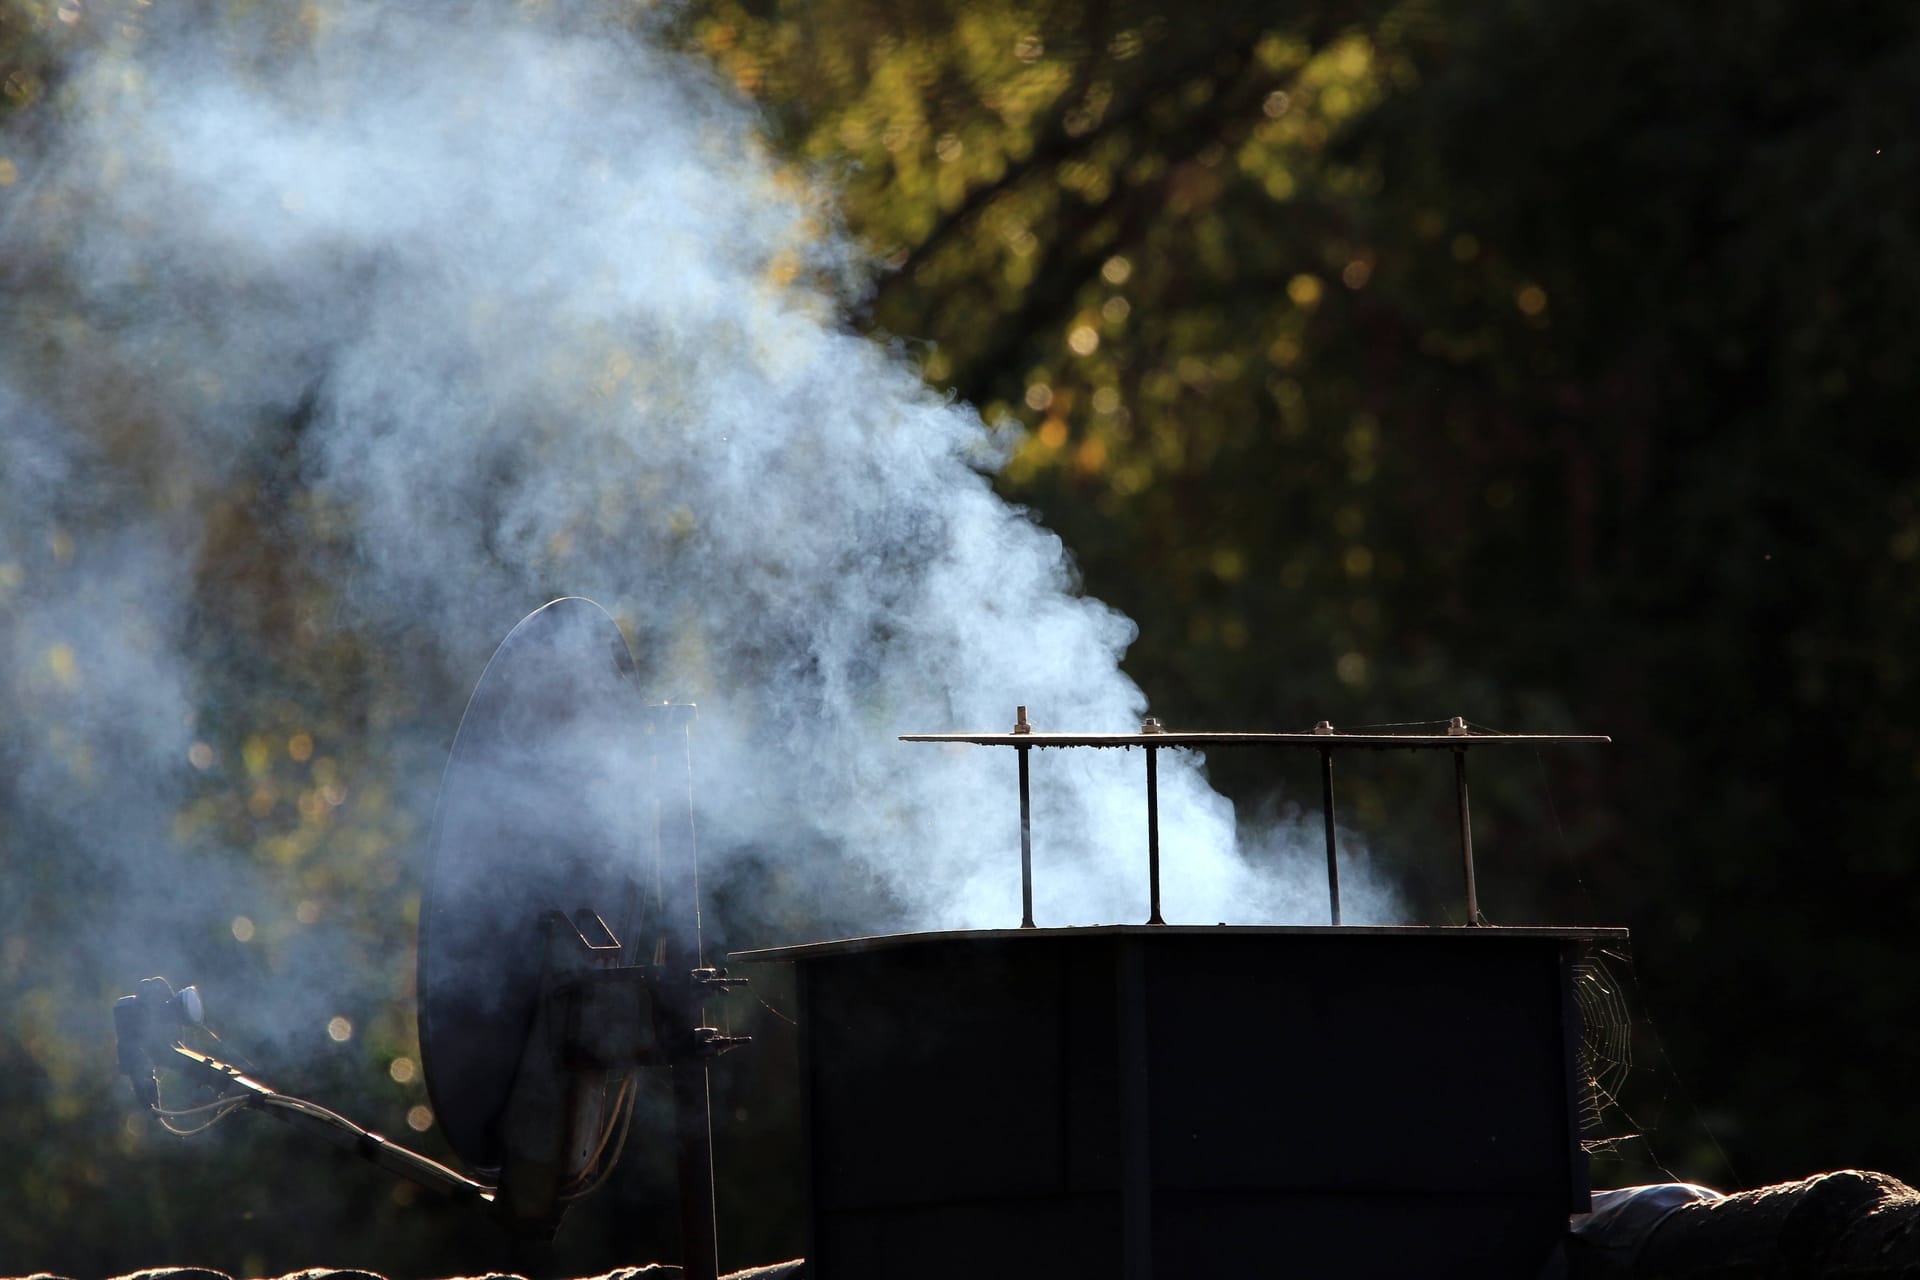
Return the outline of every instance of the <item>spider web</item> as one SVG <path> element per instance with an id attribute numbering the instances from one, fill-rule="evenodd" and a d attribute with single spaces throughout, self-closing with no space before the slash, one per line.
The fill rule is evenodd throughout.
<path id="1" fill-rule="evenodd" d="M 1620 1143 L 1644 1136 L 1638 1132 L 1620 1131 L 1623 1124 L 1629 1129 L 1639 1129 L 1619 1100 L 1633 1071 L 1633 1019 L 1621 984 L 1606 961 L 1610 957 L 1617 963 L 1631 965 L 1630 957 L 1594 949 L 1572 968 L 1572 986 L 1583 1029 L 1578 1057 L 1581 1145 L 1588 1154 L 1617 1155 Z"/>
<path id="2" fill-rule="evenodd" d="M 1592 946 L 1572 968 L 1572 991 L 1584 1025 L 1577 1059 L 1581 1147 L 1595 1162 L 1592 1172 L 1597 1186 L 1650 1181 L 1655 1171 L 1665 1181 L 1699 1180 L 1707 1176 L 1704 1167 L 1685 1178 L 1675 1173 L 1654 1146 L 1671 1109 L 1678 1105 L 1683 1129 L 1688 1115 L 1697 1134 L 1689 1164 L 1719 1164 L 1735 1186 L 1742 1185 L 1733 1164 L 1675 1068 L 1659 1030 L 1648 1012 L 1630 945 L 1624 942 Z M 1647 1066 L 1636 1063 L 1636 1046 L 1646 1057 Z"/>
<path id="3" fill-rule="evenodd" d="M 1646 1181 L 1649 1166 L 1668 1181 L 1682 1181 L 1653 1148 L 1653 1138 L 1667 1114 L 1675 1093 L 1695 1128 L 1735 1186 L 1743 1185 L 1724 1147 L 1676 1069 L 1641 991 L 1630 942 L 1590 947 L 1573 969 L 1573 993 L 1584 1024 L 1578 1058 L 1582 1149 L 1596 1160 L 1592 1172 L 1597 1185 L 1621 1185 L 1629 1181 Z M 1559 851 L 1591 913 L 1594 904 L 1568 840 L 1542 753 L 1535 751 L 1542 793 L 1555 830 Z M 1635 1069 L 1635 1042 L 1652 1050 L 1651 1070 Z M 1629 1095 L 1650 1124 L 1640 1123 L 1621 1100 Z"/>

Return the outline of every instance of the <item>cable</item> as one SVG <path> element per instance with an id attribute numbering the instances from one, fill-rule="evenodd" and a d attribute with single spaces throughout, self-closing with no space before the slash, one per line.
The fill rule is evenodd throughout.
<path id="1" fill-rule="evenodd" d="M 621 1093 L 615 1104 L 620 1112 L 617 1137 L 613 1143 L 615 1158 L 596 1171 L 583 1174 L 583 1180 L 572 1189 L 559 1197 L 562 1202 L 569 1202 L 582 1198 L 599 1189 L 611 1175 L 618 1162 L 619 1153 L 623 1150 L 637 1093 L 630 1089 L 631 1076 L 622 1085 Z M 588 1165 L 590 1171 L 607 1147 L 607 1140 L 613 1129 L 610 1124 Z"/>
<path id="2" fill-rule="evenodd" d="M 799 1025 L 797 1020 L 779 1010 L 755 991 L 755 997 L 763 1007 L 777 1018 L 795 1027 Z"/>
<path id="3" fill-rule="evenodd" d="M 182 1126 L 177 1124 L 165 1114 L 156 1113 L 162 1127 L 170 1133 L 180 1137 L 190 1137 L 206 1131 L 235 1112 L 243 1109 L 250 1103 L 248 1098 L 224 1100 L 221 1104 L 211 1104 L 222 1107 L 208 1119 L 198 1125 L 190 1126 Z"/>
<path id="4" fill-rule="evenodd" d="M 209 1102 L 183 1108 L 167 1108 L 161 1101 L 159 1080 L 154 1081 L 155 1100 L 150 1108 L 163 1128 L 175 1136 L 190 1137 L 206 1131 L 233 1113 L 247 1106 L 253 1100 L 248 1097 L 221 1097 Z M 197 1125 L 185 1126 L 174 1123 L 175 1120 L 209 1113 L 209 1118 Z"/>
<path id="5" fill-rule="evenodd" d="M 224 1109 L 236 1104 L 243 1105 L 251 1100 L 245 1097 L 235 1098 L 230 1096 L 220 1098 L 206 1103 L 184 1108 L 168 1108 L 157 1104 L 152 1107 L 153 1113 L 164 1118 L 181 1118 L 216 1110 Z"/>
<path id="6" fill-rule="evenodd" d="M 582 1181 L 595 1169 L 606 1150 L 624 1108 L 630 1104 L 631 1077 L 623 1075 L 595 1147 L 584 1163 L 582 1175 L 576 1182 Z"/>

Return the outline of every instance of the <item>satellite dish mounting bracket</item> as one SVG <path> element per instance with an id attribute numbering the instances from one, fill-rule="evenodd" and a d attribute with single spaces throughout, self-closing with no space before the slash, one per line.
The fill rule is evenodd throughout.
<path id="1" fill-rule="evenodd" d="M 551 909 L 539 917 L 544 959 L 541 995 L 498 1129 L 503 1154 L 495 1202 L 496 1213 L 516 1232 L 545 1239 L 555 1232 L 568 1202 L 569 1171 L 591 1164 L 610 1118 L 602 1113 L 600 1091 L 589 1086 L 595 1077 L 636 1067 L 700 1063 L 750 1042 L 751 1037 L 728 1035 L 700 1023 L 700 995 L 709 990 L 725 990 L 747 982 L 718 969 L 700 968 L 677 976 L 663 965 L 620 965 L 623 945 L 595 911 L 582 907 L 571 916 Z"/>

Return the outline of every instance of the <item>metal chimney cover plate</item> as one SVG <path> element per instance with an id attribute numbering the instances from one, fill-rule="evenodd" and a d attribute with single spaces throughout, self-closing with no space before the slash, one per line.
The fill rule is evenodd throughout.
<path id="1" fill-rule="evenodd" d="M 506 1105 L 539 998 L 544 950 L 537 920 L 548 910 L 596 910 L 628 949 L 637 935 L 643 909 L 642 812 L 646 764 L 632 654 L 613 619 L 590 599 L 555 599 L 521 621 L 502 642 L 477 683 L 453 742 L 436 808 L 420 915 L 418 947 L 418 1004 L 421 1057 L 432 1108 L 452 1149 L 484 1180 L 496 1179 L 503 1154 L 493 1126 Z"/>

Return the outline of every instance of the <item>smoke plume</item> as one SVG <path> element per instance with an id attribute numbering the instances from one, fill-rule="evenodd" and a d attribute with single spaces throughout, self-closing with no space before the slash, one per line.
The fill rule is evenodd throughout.
<path id="1" fill-rule="evenodd" d="M 771 157 L 750 109 L 684 56 L 579 14 L 530 18 L 517 8 L 348 4 L 211 24 L 145 15 L 72 68 L 20 157 L 0 231 L 10 308 L 0 324 L 0 697 L 17 883 L 142 888 L 146 945 L 176 909 L 281 892 L 301 849 L 276 863 L 180 839 L 180 806 L 242 760 L 206 747 L 222 713 L 285 677 L 290 652 L 344 645 L 374 656 L 367 687 L 413 693 L 435 716 L 386 718 L 377 704 L 357 726 L 380 750 L 365 768 L 423 832 L 458 697 L 517 618 L 558 594 L 591 596 L 622 621 L 651 695 L 697 701 L 702 856 L 814 904 L 885 903 L 867 926 L 1011 926 L 1019 917 L 1012 755 L 899 744 L 897 733 L 1008 728 L 1020 703 L 1043 729 L 1129 730 L 1149 705 L 1119 666 L 1134 625 L 1078 589 L 1067 550 L 990 485 L 1003 440 L 841 319 L 869 269 L 821 190 Z M 1166 916 L 1171 922 L 1321 922 L 1326 915 L 1318 847 L 1283 828 L 1247 834 L 1191 756 L 1165 751 L 1160 766 Z M 1141 756 L 1112 752 L 1034 756 L 1036 914 L 1042 924 L 1140 921 L 1147 911 Z M 242 628 L 208 545 L 249 548 L 263 583 L 323 583 L 325 608 Z M 1388 897 L 1356 867 L 1344 879 L 1348 920 L 1383 918 Z M 35 865 L 27 832 L 82 852 L 78 865 Z"/>

